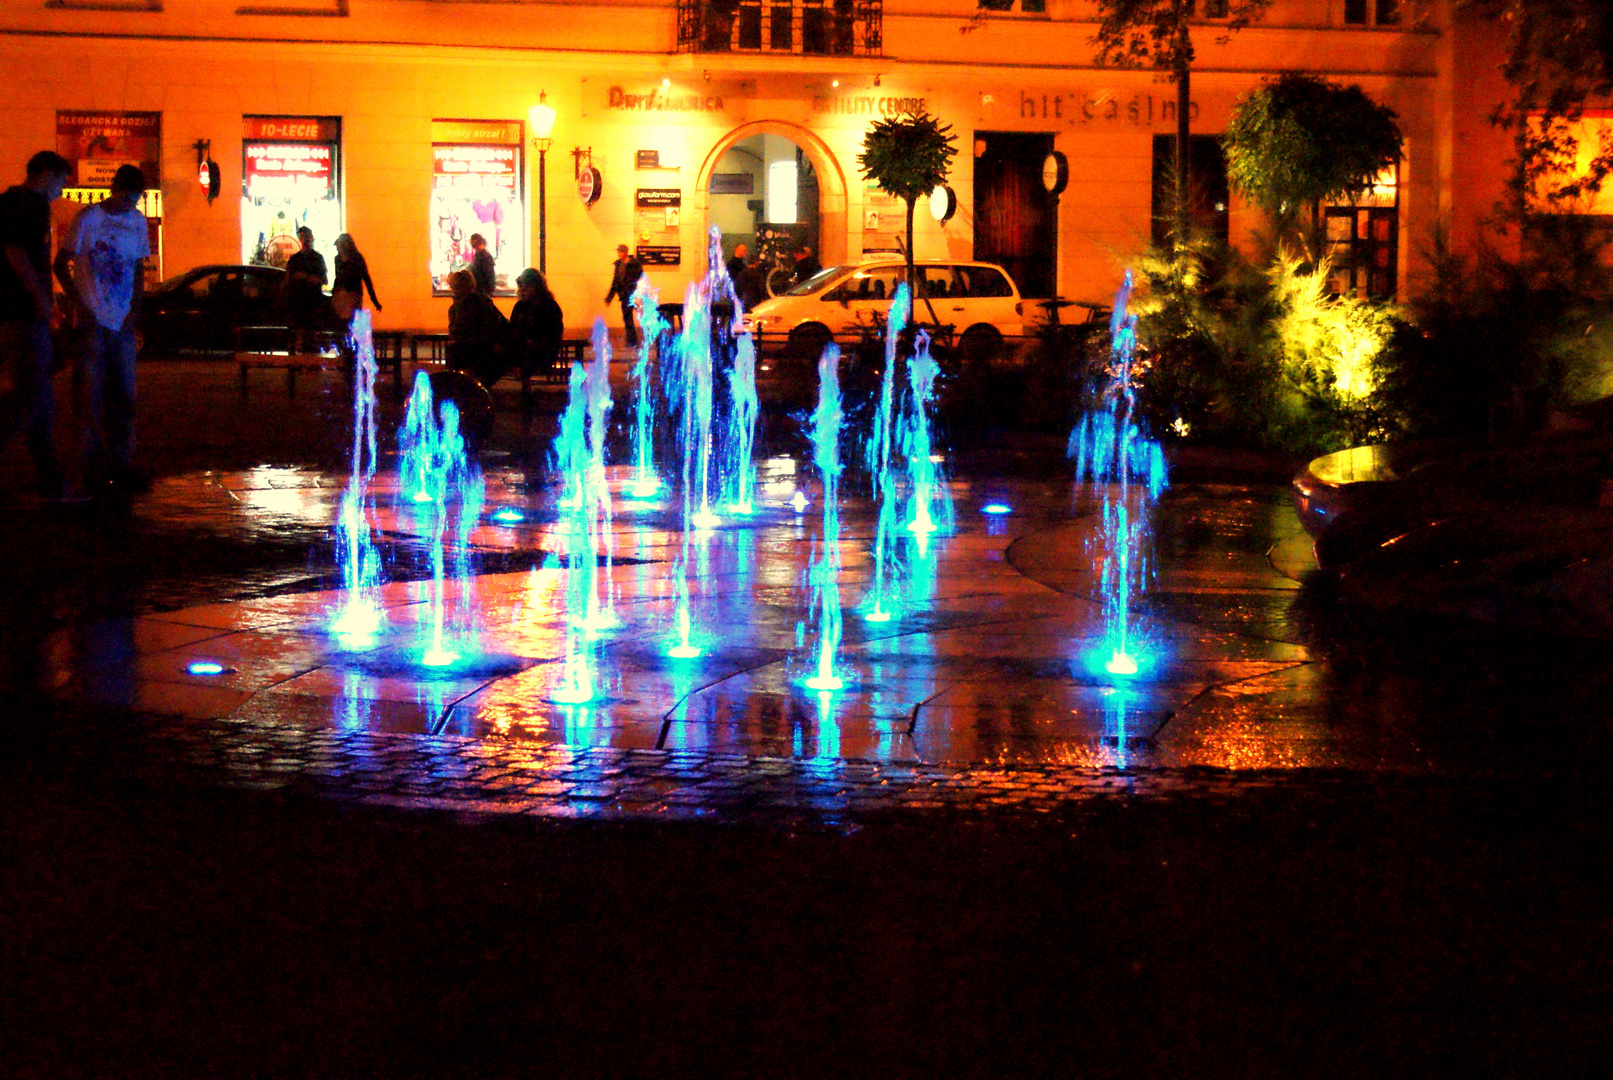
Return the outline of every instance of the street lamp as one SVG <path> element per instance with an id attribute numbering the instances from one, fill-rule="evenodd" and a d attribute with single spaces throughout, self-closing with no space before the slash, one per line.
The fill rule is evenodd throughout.
<path id="1" fill-rule="evenodd" d="M 546 103 L 546 92 L 540 92 L 540 102 L 529 109 L 529 119 L 533 142 L 539 153 L 539 271 L 546 275 L 546 153 L 552 142 L 552 133 L 557 111 Z"/>

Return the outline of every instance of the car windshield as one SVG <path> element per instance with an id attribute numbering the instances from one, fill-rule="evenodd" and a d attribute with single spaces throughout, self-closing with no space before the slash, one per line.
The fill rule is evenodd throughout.
<path id="1" fill-rule="evenodd" d="M 850 268 L 845 266 L 837 266 L 823 270 L 801 283 L 787 290 L 783 295 L 788 296 L 805 296 L 814 294 L 832 279 L 846 272 Z"/>

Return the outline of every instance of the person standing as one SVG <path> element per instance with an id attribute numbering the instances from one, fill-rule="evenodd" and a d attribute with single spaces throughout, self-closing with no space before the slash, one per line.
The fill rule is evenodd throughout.
<path id="1" fill-rule="evenodd" d="M 480 233 L 470 235 L 470 242 L 473 252 L 470 270 L 474 279 L 476 292 L 490 299 L 495 295 L 496 274 L 494 257 L 487 247 L 485 239 Z"/>
<path id="2" fill-rule="evenodd" d="M 327 300 L 323 290 L 328 281 L 327 266 L 323 255 L 314 248 L 314 233 L 304 225 L 296 230 L 301 249 L 292 255 L 286 263 L 285 306 L 288 318 L 292 325 L 303 328 L 322 326 L 329 322 L 327 315 Z"/>
<path id="3" fill-rule="evenodd" d="M 71 295 L 76 300 L 84 380 L 85 415 L 83 431 L 87 476 L 116 495 L 144 491 L 149 484 L 132 468 L 136 381 L 136 335 L 143 293 L 144 265 L 150 253 L 146 218 L 137 207 L 147 185 L 139 167 L 126 164 L 115 171 L 110 196 L 82 210 L 72 224 L 62 253 L 70 264 Z"/>
<path id="4" fill-rule="evenodd" d="M 735 246 L 732 256 L 726 261 L 726 268 L 729 278 L 736 284 L 746 268 L 747 264 L 746 258 L 748 250 L 747 245 L 742 242 Z"/>
<path id="5" fill-rule="evenodd" d="M 795 267 L 792 282 L 798 285 L 814 276 L 822 270 L 821 264 L 814 255 L 811 247 L 803 245 L 795 254 Z"/>
<path id="6" fill-rule="evenodd" d="M 370 300 L 378 312 L 383 309 L 377 297 L 365 260 L 349 233 L 342 233 L 335 238 L 336 250 L 332 288 L 332 300 L 338 315 L 345 322 L 350 320 L 354 312 L 364 307 L 364 288 L 368 288 Z"/>
<path id="7" fill-rule="evenodd" d="M 634 292 L 643 273 L 641 264 L 631 256 L 627 244 L 620 244 L 617 248 L 617 258 L 613 266 L 612 283 L 605 299 L 606 304 L 619 297 L 625 328 L 625 343 L 628 348 L 638 348 L 640 338 L 633 307 Z"/>
<path id="8" fill-rule="evenodd" d="M 67 495 L 52 435 L 54 415 L 52 327 L 54 316 L 50 256 L 51 203 L 60 196 L 71 170 L 69 162 L 52 151 L 40 151 L 28 161 L 24 183 L 0 193 L 0 321 L 0 359 L 14 371 L 13 388 L 0 399 L 0 451 L 25 432 L 40 491 L 49 500 Z"/>

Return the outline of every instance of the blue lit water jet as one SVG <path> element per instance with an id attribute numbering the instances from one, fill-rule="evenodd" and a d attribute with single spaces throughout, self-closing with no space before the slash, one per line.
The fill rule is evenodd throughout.
<path id="1" fill-rule="evenodd" d="M 648 275 L 643 275 L 635 290 L 635 303 L 640 312 L 639 321 L 641 341 L 631 375 L 634 416 L 632 453 L 634 465 L 633 479 L 626 490 L 632 498 L 645 499 L 654 497 L 662 485 L 655 465 L 653 389 L 650 364 L 653 350 L 660 351 L 667 324 L 660 312 L 658 291 L 650 284 Z"/>
<path id="2" fill-rule="evenodd" d="M 899 339 L 906 325 L 909 292 L 907 282 L 897 285 L 888 317 L 884 349 L 884 364 L 873 422 L 864 451 L 864 460 L 870 474 L 877 507 L 870 602 L 864 618 L 871 622 L 888 622 L 893 616 L 886 606 L 891 587 L 895 524 L 898 517 L 894 457 L 896 411 L 895 390 Z"/>
<path id="3" fill-rule="evenodd" d="M 804 685 L 813 690 L 830 691 L 842 688 L 844 682 L 834 674 L 834 663 L 842 637 L 842 614 L 839 590 L 841 563 L 839 540 L 838 484 L 842 469 L 839 448 L 843 411 L 839 375 L 840 350 L 831 342 L 819 358 L 819 400 L 811 419 L 811 435 L 814 451 L 813 457 L 823 488 L 823 531 L 820 551 L 809 572 L 810 590 L 809 618 L 814 620 L 817 633 L 816 674 L 804 680 Z"/>
<path id="4" fill-rule="evenodd" d="M 921 545 L 928 534 L 953 525 L 952 506 L 934 453 L 932 416 L 935 402 L 935 387 L 940 373 L 939 366 L 931 354 L 929 333 L 921 331 L 916 335 L 914 355 L 908 361 L 908 391 L 899 432 L 901 448 L 908 464 L 910 515 L 906 528 L 917 536 Z"/>
<path id="5" fill-rule="evenodd" d="M 473 570 L 468 536 L 481 519 L 486 494 L 480 470 L 468 456 L 460 429 L 458 408 L 451 400 L 434 404 L 429 376 L 423 371 L 416 376 L 400 438 L 415 489 L 409 495 L 421 520 L 431 566 L 431 577 L 427 585 L 427 618 L 420 628 L 420 663 L 430 667 L 448 667 L 462 658 L 461 648 L 473 647 L 475 603 L 472 594 Z M 450 622 L 447 601 L 447 578 L 451 573 L 456 589 L 459 642 L 450 642 Z"/>
<path id="6" fill-rule="evenodd" d="M 1116 296 L 1111 323 L 1112 342 L 1109 385 L 1103 391 L 1100 407 L 1086 411 L 1072 431 L 1067 452 L 1076 462 L 1076 483 L 1092 483 L 1103 499 L 1102 527 L 1099 536 L 1101 566 L 1100 588 L 1103 605 L 1104 636 L 1100 655 L 1095 659 L 1105 674 L 1122 679 L 1139 675 L 1143 664 L 1132 627 L 1132 601 L 1151 577 L 1151 510 L 1168 482 L 1162 447 L 1144 435 L 1135 414 L 1135 383 L 1133 374 L 1136 317 L 1127 310 L 1133 280 L 1129 270 Z"/>
<path id="7" fill-rule="evenodd" d="M 341 607 L 330 628 L 348 639 L 367 640 L 375 635 L 383 622 L 377 592 L 379 581 L 379 556 L 373 543 L 370 516 L 372 482 L 377 467 L 375 381 L 376 368 L 369 311 L 361 309 L 354 313 L 349 330 L 355 356 L 353 379 L 353 434 L 350 455 L 350 476 L 339 505 L 336 534 L 337 555 L 344 591 Z"/>

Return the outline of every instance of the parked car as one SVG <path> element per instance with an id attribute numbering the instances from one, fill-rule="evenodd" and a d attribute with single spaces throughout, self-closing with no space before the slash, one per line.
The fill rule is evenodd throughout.
<path id="1" fill-rule="evenodd" d="M 142 355 L 164 355 L 183 351 L 228 352 L 235 350 L 236 332 L 239 327 L 272 324 L 283 321 L 278 308 L 285 271 L 274 267 L 255 265 L 211 265 L 198 267 L 163 281 L 145 295 L 141 323 Z"/>
<path id="2" fill-rule="evenodd" d="M 760 303 L 745 316 L 745 326 L 759 342 L 783 340 L 793 354 L 816 357 L 831 339 L 845 344 L 861 341 L 887 315 L 898 285 L 905 277 L 905 261 L 895 256 L 828 268 L 779 296 Z M 920 280 L 914 315 L 915 321 L 947 327 L 958 351 L 968 358 L 991 357 L 1003 347 L 1004 338 L 1024 336 L 1024 306 L 1014 282 L 1001 267 L 987 263 L 921 259 L 914 265 Z"/>

